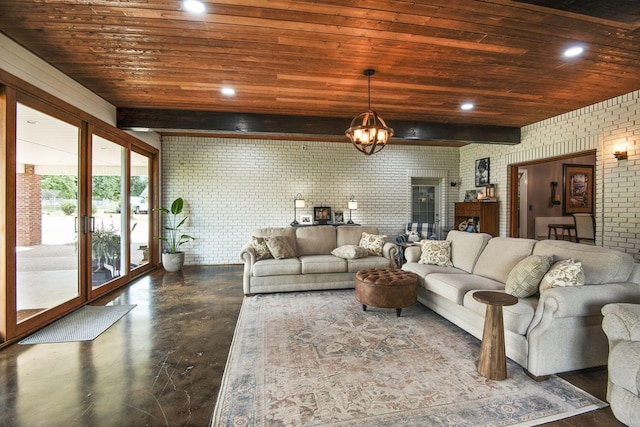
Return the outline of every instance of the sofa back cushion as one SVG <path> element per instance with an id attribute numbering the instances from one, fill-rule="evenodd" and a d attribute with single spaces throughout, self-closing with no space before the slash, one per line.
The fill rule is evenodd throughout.
<path id="1" fill-rule="evenodd" d="M 305 226 L 296 228 L 297 251 L 298 256 L 313 255 L 330 255 L 332 250 L 336 249 L 336 227 L 329 225 L 319 225 L 317 226 Z"/>
<path id="2" fill-rule="evenodd" d="M 469 273 L 473 271 L 476 262 L 480 254 L 491 238 L 490 234 L 482 233 L 471 233 L 453 230 L 447 234 L 447 240 L 451 242 L 451 259 L 453 266 Z"/>
<path id="3" fill-rule="evenodd" d="M 340 226 L 336 228 L 337 232 L 337 247 L 348 245 L 358 245 L 362 236 L 362 232 L 366 232 L 370 234 L 379 234 L 377 227 L 373 226 L 352 226 L 346 225 L 344 226 Z"/>
<path id="4" fill-rule="evenodd" d="M 502 237 L 494 237 L 489 241 L 479 257 L 474 267 L 473 274 L 479 275 L 485 277 L 504 283 L 506 283 L 509 274 L 515 265 L 525 258 L 532 254 L 533 249 L 537 240 L 529 239 Z"/>
<path id="5" fill-rule="evenodd" d="M 285 236 L 287 240 L 293 251 L 297 252 L 297 249 L 295 233 L 295 229 L 291 227 L 272 227 L 268 228 L 262 228 L 252 231 L 251 236 L 254 237 L 259 237 L 266 238 L 264 237 Z"/>
<path id="6" fill-rule="evenodd" d="M 538 243 L 534 250 L 534 254 L 539 255 L 553 255 L 555 262 L 566 259 L 573 259 L 574 261 L 581 262 L 585 278 L 585 284 L 591 285 L 621 282 L 626 282 L 629 278 L 634 266 L 634 261 L 632 256 L 628 254 L 610 249 L 597 246 L 593 246 L 558 240 L 545 240 Z"/>

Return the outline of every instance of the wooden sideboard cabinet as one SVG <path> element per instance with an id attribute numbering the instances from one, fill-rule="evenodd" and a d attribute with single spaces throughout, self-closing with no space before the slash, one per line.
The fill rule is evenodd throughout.
<path id="1" fill-rule="evenodd" d="M 455 202 L 455 212 L 454 229 L 463 230 L 471 229 L 474 232 L 480 232 L 489 234 L 494 237 L 499 236 L 499 229 L 498 225 L 499 217 L 498 202 Z"/>

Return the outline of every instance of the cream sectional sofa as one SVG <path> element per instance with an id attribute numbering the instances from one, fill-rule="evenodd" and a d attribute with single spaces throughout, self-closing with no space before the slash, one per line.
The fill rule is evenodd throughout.
<path id="1" fill-rule="evenodd" d="M 263 228 L 255 230 L 251 233 L 252 237 L 260 237 L 285 236 L 296 256 L 292 258 L 280 259 L 267 259 L 257 260 L 256 253 L 251 242 L 247 243 L 240 252 L 240 256 L 244 263 L 243 290 L 245 295 L 261 293 L 350 288 L 355 288 L 355 275 L 357 271 L 370 268 L 389 268 L 395 266 L 395 260 L 398 254 L 398 246 L 394 243 L 386 242 L 383 247 L 382 256 L 369 256 L 353 259 L 343 259 L 330 254 L 334 249 L 347 245 L 359 245 L 363 232 L 378 235 L 378 228 L 373 226 L 348 226 L 319 225 L 281 228 Z"/>
<path id="2" fill-rule="evenodd" d="M 402 268 L 419 276 L 418 301 L 481 340 L 486 306 L 472 298 L 475 290 L 492 290 L 504 292 L 508 275 L 516 264 L 530 255 L 553 256 L 554 261 L 571 258 L 582 263 L 585 279 L 585 286 L 557 287 L 527 298 L 519 298 L 517 305 L 503 307 L 505 330 L 506 355 L 519 364 L 532 376 L 544 378 L 550 374 L 606 365 L 608 352 L 608 341 L 602 329 L 601 309 L 606 303 L 621 302 L 640 303 L 640 267 L 630 255 L 604 248 L 556 240 L 537 240 L 500 237 L 491 238 L 488 234 L 451 231 L 446 238 L 451 242 L 451 267 L 420 264 L 421 246 L 413 246 L 405 250 L 406 263 Z"/>

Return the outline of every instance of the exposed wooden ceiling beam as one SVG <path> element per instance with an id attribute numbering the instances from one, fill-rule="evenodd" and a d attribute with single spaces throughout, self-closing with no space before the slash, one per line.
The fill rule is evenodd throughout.
<path id="1" fill-rule="evenodd" d="M 160 132 L 167 131 L 188 130 L 230 133 L 238 136 L 263 134 L 272 135 L 295 135 L 325 138 L 339 137 L 346 139 L 344 133 L 352 118 L 338 118 L 269 114 L 260 114 L 156 109 L 118 108 L 117 113 L 117 124 L 119 128 L 127 130 L 149 129 Z M 394 130 L 394 140 L 410 142 L 423 141 L 432 141 L 458 143 L 518 144 L 520 140 L 520 128 L 512 127 L 481 125 L 432 123 L 402 120 L 396 120 L 388 123 Z"/>

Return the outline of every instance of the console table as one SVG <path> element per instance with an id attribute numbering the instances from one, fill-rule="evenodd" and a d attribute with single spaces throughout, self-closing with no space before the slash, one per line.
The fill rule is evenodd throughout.
<path id="1" fill-rule="evenodd" d="M 473 232 L 487 233 L 494 237 L 499 235 L 498 219 L 499 217 L 498 202 L 456 202 L 454 213 L 454 227 L 462 230 L 464 224 L 466 230 L 467 226 L 472 227 Z M 466 222 L 472 218 L 472 224 Z"/>

